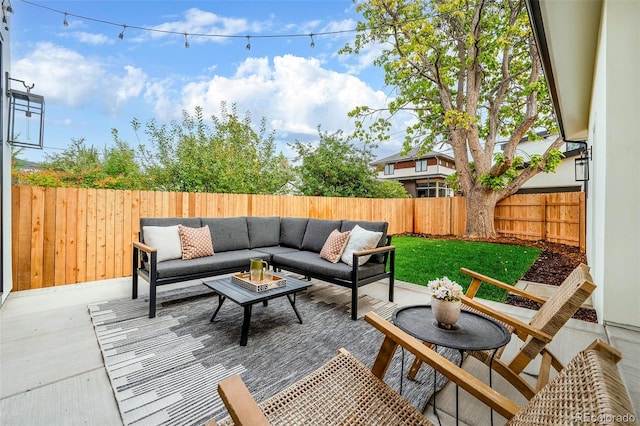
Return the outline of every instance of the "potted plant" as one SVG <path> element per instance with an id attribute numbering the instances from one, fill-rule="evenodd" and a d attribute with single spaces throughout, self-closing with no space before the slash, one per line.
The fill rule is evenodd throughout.
<path id="1" fill-rule="evenodd" d="M 461 298 L 464 294 L 461 286 L 447 277 L 442 277 L 428 282 L 428 289 L 432 292 L 431 306 L 434 317 L 439 326 L 449 329 L 456 323 L 459 317 L 461 308 Z"/>

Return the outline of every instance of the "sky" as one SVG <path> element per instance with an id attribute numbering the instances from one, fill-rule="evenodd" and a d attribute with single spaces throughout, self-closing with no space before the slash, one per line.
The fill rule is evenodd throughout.
<path id="1" fill-rule="evenodd" d="M 83 1 L 13 0 L 10 21 L 11 77 L 35 84 L 32 93 L 45 96 L 44 150 L 25 149 L 19 157 L 31 161 L 41 161 L 45 155 L 59 153 L 74 139 L 85 138 L 86 144 L 101 148 L 112 144 L 112 128 L 117 129 L 121 138 L 132 146 L 149 144 L 143 132 L 134 133 L 130 124 L 134 117 L 143 124 L 154 118 L 159 124 L 180 120 L 183 110 L 192 113 L 197 105 L 202 107 L 206 116 L 219 115 L 221 102 L 236 104 L 240 116 L 250 112 L 254 126 L 264 117 L 270 129 L 276 130 L 277 149 L 293 160 L 295 154 L 288 144 L 298 141 L 312 143 L 318 139 L 318 127 L 329 132 L 341 130 L 348 134 L 353 130 L 354 122 L 347 114 L 357 105 L 385 106 L 393 91 L 384 85 L 383 71 L 372 64 L 381 47 L 373 47 L 357 55 L 340 55 L 339 50 L 356 37 L 353 31 L 361 17 L 350 0 L 228 1 L 107 1 L 99 0 Z M 401 127 L 392 129 L 392 138 L 374 151 L 378 159 L 401 151 L 404 133 Z M 180 33 L 172 34 L 136 29 L 131 26 Z M 20 83 L 12 82 L 12 87 L 24 90 Z M 221 35 L 225 37 L 197 36 L 192 34 Z"/>

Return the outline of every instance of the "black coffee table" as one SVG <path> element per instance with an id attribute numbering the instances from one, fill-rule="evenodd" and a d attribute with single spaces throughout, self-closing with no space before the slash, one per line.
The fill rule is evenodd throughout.
<path id="1" fill-rule="evenodd" d="M 251 291 L 231 282 L 231 276 L 219 279 L 204 281 L 204 284 L 218 294 L 218 306 L 213 315 L 210 321 L 213 322 L 222 305 L 227 298 L 244 308 L 244 314 L 240 342 L 240 346 L 246 346 L 247 344 L 252 308 L 254 304 L 262 302 L 264 306 L 267 306 L 269 300 L 286 295 L 300 323 L 304 322 L 295 306 L 296 297 L 296 293 L 306 289 L 312 285 L 309 281 L 303 281 L 290 277 L 286 277 L 286 286 L 278 288 L 259 292 Z"/>
<path id="2" fill-rule="evenodd" d="M 430 305 L 414 305 L 398 309 L 393 315 L 393 323 L 401 329 L 416 338 L 434 346 L 442 346 L 460 350 L 460 367 L 462 363 L 464 351 L 472 351 L 493 350 L 490 365 L 489 383 L 491 387 L 491 372 L 493 357 L 497 349 L 506 345 L 511 340 L 511 333 L 504 325 L 492 319 L 477 313 L 462 310 L 458 321 L 451 330 L 439 326 L 434 318 L 432 310 Z M 436 384 L 435 375 L 438 371 L 434 369 L 434 414 L 438 417 L 435 404 Z M 414 362 L 410 375 L 415 374 L 420 366 L 421 362 Z M 458 421 L 458 389 L 456 385 L 456 425 Z"/>

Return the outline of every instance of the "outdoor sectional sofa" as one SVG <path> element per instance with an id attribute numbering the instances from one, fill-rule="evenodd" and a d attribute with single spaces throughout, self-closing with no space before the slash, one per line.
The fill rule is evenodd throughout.
<path id="1" fill-rule="evenodd" d="M 353 320 L 357 319 L 357 307 L 358 287 L 383 279 L 389 278 L 389 301 L 393 301 L 395 257 L 395 248 L 390 245 L 392 237 L 387 235 L 388 223 L 363 221 L 268 217 L 234 217 L 230 218 L 141 218 L 139 240 L 133 243 L 132 299 L 138 298 L 138 276 L 149 282 L 149 319 L 156 316 L 156 294 L 157 286 L 236 272 L 248 271 L 251 258 L 260 258 L 267 261 L 275 271 L 283 270 L 301 274 L 309 278 L 315 278 L 351 289 L 351 316 Z M 193 228 L 209 227 L 215 255 L 186 260 L 182 258 L 158 261 L 158 248 L 145 243 L 145 228 L 150 232 L 151 227 L 169 227 L 178 225 Z M 351 231 L 356 225 L 368 231 L 381 232 L 382 236 L 376 248 L 353 252 L 353 267 L 343 262 L 331 263 L 318 255 L 332 231 Z M 365 256 L 372 256 L 361 266 L 359 259 Z"/>

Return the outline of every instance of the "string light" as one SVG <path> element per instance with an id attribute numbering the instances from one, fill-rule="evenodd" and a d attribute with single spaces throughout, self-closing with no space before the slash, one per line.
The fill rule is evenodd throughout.
<path id="1" fill-rule="evenodd" d="M 188 37 L 187 39 L 188 35 L 187 33 L 184 33 L 185 41 L 184 46 L 185 44 L 185 48 L 189 48 L 190 44 L 189 46 Z"/>
<path id="2" fill-rule="evenodd" d="M 122 30 L 118 35 L 119 40 L 124 38 L 124 32 L 126 28 L 132 28 L 138 30 L 166 34 L 181 35 L 185 35 L 185 47 L 189 47 L 187 37 L 191 36 L 213 38 L 247 38 L 246 50 L 251 50 L 250 38 L 290 38 L 311 37 L 310 47 L 314 49 L 315 45 L 314 36 L 325 36 L 352 33 L 356 33 L 361 30 L 356 29 L 352 29 L 329 31 L 316 33 L 296 34 L 247 35 L 218 34 L 212 33 L 193 33 L 183 32 L 146 27 L 122 24 L 101 19 L 84 16 L 59 10 L 27 0 L 22 0 L 22 2 L 30 5 L 64 15 L 63 25 L 68 26 L 68 16 L 89 21 L 115 26 L 121 26 Z M 379 26 L 374 26 L 365 28 L 369 30 L 378 30 L 384 28 L 388 28 L 393 25 L 384 24 Z M 450 11 L 445 14 L 432 14 L 427 16 L 434 17 L 451 14 L 463 10 L 462 8 Z M 406 23 L 419 20 L 424 18 L 417 18 L 413 20 L 406 21 Z M 12 12 L 9 5 L 5 10 Z"/>

